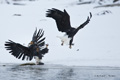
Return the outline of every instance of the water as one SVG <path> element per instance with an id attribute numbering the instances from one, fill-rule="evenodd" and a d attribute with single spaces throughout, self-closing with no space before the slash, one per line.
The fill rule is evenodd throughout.
<path id="1" fill-rule="evenodd" d="M 99 67 L 93 66 L 95 67 L 89 66 L 66 66 L 50 64 L 40 65 L 42 66 L 38 65 L 34 65 L 30 66 L 30 65 L 25 66 L 21 66 L 18 64 L 0 64 L 0 80 L 120 80 L 120 67 Z"/>

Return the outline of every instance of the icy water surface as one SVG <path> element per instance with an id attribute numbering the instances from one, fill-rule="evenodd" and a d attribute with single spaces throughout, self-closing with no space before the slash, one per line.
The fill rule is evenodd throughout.
<path id="1" fill-rule="evenodd" d="M 88 67 L 84 66 L 76 66 L 78 67 L 72 66 L 68 66 L 56 65 L 50 64 L 40 65 L 42 66 L 38 65 L 34 65 L 30 66 L 30 65 L 25 66 L 21 66 L 18 64 L 0 64 L 0 80 L 120 80 L 120 68 L 118 67 L 98 67 L 86 66 Z"/>

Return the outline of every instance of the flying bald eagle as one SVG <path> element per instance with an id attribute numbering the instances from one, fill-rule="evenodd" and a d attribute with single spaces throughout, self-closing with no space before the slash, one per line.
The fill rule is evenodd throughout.
<path id="1" fill-rule="evenodd" d="M 66 10 L 64 8 L 64 12 L 61 11 L 57 9 L 53 8 L 52 9 L 48 9 L 46 16 L 47 17 L 53 18 L 56 22 L 56 23 L 58 30 L 58 31 L 65 32 L 65 35 L 63 37 L 59 37 L 61 40 L 62 44 L 61 45 L 65 44 L 63 43 L 69 44 L 69 48 L 72 48 L 73 42 L 72 44 L 73 40 L 73 39 L 76 33 L 82 28 L 88 24 L 92 16 L 91 12 L 90 15 L 90 17 L 88 16 L 87 20 L 82 24 L 76 28 L 73 28 L 70 23 L 70 17 Z"/>
<path id="2" fill-rule="evenodd" d="M 44 33 L 45 32 L 41 29 L 40 28 L 38 32 L 37 33 L 37 29 L 36 29 L 33 35 L 32 40 L 29 44 L 28 47 L 26 47 L 18 43 L 16 43 L 10 40 L 6 42 L 5 41 L 5 46 L 6 50 L 9 50 L 9 53 L 12 53 L 10 54 L 19 59 L 23 58 L 22 59 L 22 60 L 26 60 L 24 59 L 31 61 L 33 58 L 34 57 L 36 61 L 36 64 L 40 65 L 38 64 L 45 64 L 41 62 L 42 57 L 47 53 L 48 53 L 49 48 L 48 50 L 48 44 L 45 44 L 45 37 L 43 37 Z"/>

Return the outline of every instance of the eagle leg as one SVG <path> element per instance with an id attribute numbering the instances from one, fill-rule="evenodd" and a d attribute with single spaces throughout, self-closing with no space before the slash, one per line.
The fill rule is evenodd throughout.
<path id="1" fill-rule="evenodd" d="M 61 45 L 63 46 L 64 45 L 64 41 L 60 41 L 62 42 Z"/>

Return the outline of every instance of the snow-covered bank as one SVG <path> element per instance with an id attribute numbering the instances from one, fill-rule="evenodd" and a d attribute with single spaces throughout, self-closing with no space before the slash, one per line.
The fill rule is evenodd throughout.
<path id="1" fill-rule="evenodd" d="M 120 11 L 120 7 L 100 8 L 92 8 L 98 4 L 92 5 L 93 4 L 85 5 L 76 5 L 76 4 L 78 0 L 64 0 L 66 1 L 60 0 L 45 0 L 43 1 L 39 0 L 34 2 L 24 5 L 26 6 L 14 5 L 0 4 L 0 53 L 1 59 L 0 57 L 0 62 L 3 63 L 23 63 L 28 61 L 26 61 L 18 60 L 8 53 L 9 52 L 4 49 L 4 43 L 9 39 L 10 39 L 16 42 L 26 45 L 31 41 L 32 35 L 36 27 L 41 28 L 45 30 L 46 41 L 49 45 L 49 53 L 44 56 L 43 61 L 44 63 L 59 64 L 65 65 L 84 66 L 120 66 L 119 59 L 120 61 L 120 49 L 119 51 L 120 45 L 120 25 L 119 21 L 120 15 L 119 17 Z M 89 12 L 92 12 L 93 16 L 89 24 L 82 29 L 77 33 L 73 42 L 75 43 L 75 44 L 72 49 L 69 49 L 69 47 L 65 45 L 61 47 L 61 42 L 56 36 L 60 35 L 63 33 L 59 33 L 56 27 L 55 21 L 52 19 L 45 17 L 47 9 L 51 9 L 49 8 L 56 8 L 61 10 L 66 9 L 69 14 L 70 14 L 71 20 L 71 25 L 76 27 L 83 23 L 87 18 L 89 14 Z M 97 14 L 103 11 L 108 10 L 112 12 L 104 15 L 100 15 L 98 16 Z M 20 16 L 16 16 L 16 14 L 20 14 Z M 35 60 L 31 61 L 34 62 L 34 61 Z"/>

